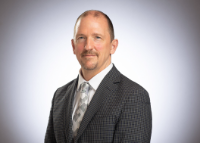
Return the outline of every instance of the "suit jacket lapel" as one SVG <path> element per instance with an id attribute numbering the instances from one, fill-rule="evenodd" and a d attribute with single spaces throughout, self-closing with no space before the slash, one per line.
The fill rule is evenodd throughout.
<path id="1" fill-rule="evenodd" d="M 67 110 L 64 111 L 67 111 L 63 114 L 65 114 L 64 119 L 65 117 L 65 129 L 66 139 L 67 143 L 71 143 L 72 141 L 73 134 L 72 129 L 72 109 L 74 97 L 75 91 L 77 86 L 78 78 L 73 81 L 73 82 L 68 88 L 65 94 L 66 98 L 65 103 L 66 101 L 67 105 L 63 107 Z"/>
<path id="2" fill-rule="evenodd" d="M 92 118 L 102 105 L 107 96 L 109 96 L 111 94 L 111 90 L 113 90 L 118 86 L 114 84 L 118 83 L 116 82 L 120 82 L 120 77 L 119 79 L 120 74 L 118 70 L 117 70 L 114 65 L 110 72 L 106 75 L 100 84 L 93 97 L 89 105 L 83 118 L 75 139 L 75 143 L 84 131 L 86 128 L 88 124 L 91 120 Z"/>

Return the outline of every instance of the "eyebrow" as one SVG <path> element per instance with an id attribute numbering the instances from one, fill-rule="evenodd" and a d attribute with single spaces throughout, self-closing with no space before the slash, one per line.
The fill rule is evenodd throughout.
<path id="1" fill-rule="evenodd" d="M 98 33 L 93 33 L 92 35 L 96 36 L 97 35 L 98 35 L 102 37 L 103 37 L 103 35 Z"/>
<path id="2" fill-rule="evenodd" d="M 105 37 L 101 34 L 99 33 L 93 33 L 92 36 L 97 36 L 97 35 L 101 37 Z M 80 36 L 86 36 L 83 34 L 78 34 L 77 33 L 76 38 Z"/>
<path id="3" fill-rule="evenodd" d="M 76 37 L 81 36 L 86 36 L 83 34 L 77 34 Z"/>

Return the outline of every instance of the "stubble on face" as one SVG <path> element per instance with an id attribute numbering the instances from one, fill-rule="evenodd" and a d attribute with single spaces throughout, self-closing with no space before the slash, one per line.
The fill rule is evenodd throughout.
<path id="1" fill-rule="evenodd" d="M 81 56 L 82 60 L 80 61 L 81 67 L 85 69 L 86 70 L 92 70 L 96 69 L 98 65 L 97 61 L 98 60 L 94 58 L 98 58 L 99 54 L 96 52 L 92 50 L 84 50 L 81 54 Z M 93 56 L 91 57 L 87 57 L 87 55 Z"/>

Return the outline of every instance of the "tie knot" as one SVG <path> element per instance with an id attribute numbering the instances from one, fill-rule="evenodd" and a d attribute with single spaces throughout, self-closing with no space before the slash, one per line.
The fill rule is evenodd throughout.
<path id="1" fill-rule="evenodd" d="M 89 84 L 86 82 L 85 82 L 81 84 L 81 88 L 80 92 L 83 92 L 87 94 L 89 90 Z"/>

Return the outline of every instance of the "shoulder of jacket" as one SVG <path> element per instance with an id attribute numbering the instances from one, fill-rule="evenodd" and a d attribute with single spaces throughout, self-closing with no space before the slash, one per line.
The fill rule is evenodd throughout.
<path id="1" fill-rule="evenodd" d="M 144 88 L 139 84 L 134 81 L 133 81 L 127 77 L 122 74 L 121 75 L 121 85 L 124 90 L 124 91 L 126 94 L 129 101 L 132 98 L 134 98 L 134 101 L 139 102 L 150 102 L 149 95 L 146 89 Z"/>
<path id="2" fill-rule="evenodd" d="M 75 82 L 76 79 L 73 79 L 73 80 L 64 85 L 60 87 L 56 90 L 56 94 L 59 95 L 63 93 L 65 93 L 69 86 L 71 86 L 73 82 Z"/>

